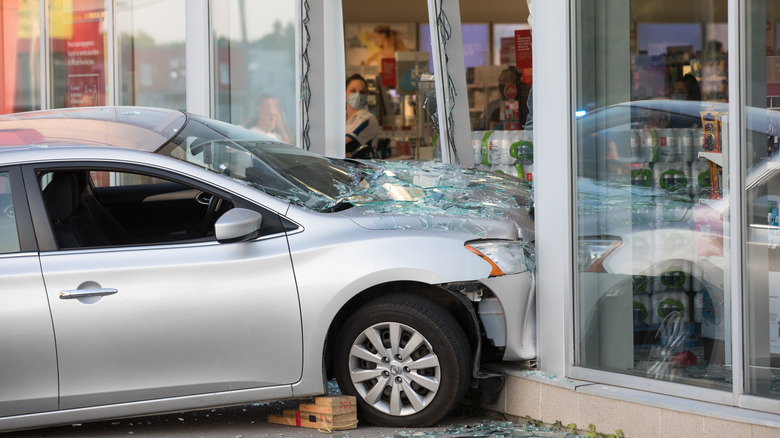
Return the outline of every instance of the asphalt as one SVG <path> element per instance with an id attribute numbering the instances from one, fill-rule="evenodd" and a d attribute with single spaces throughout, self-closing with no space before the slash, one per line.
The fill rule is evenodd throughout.
<path id="1" fill-rule="evenodd" d="M 523 419 L 513 418 L 491 411 L 484 410 L 466 401 L 436 427 L 426 428 L 390 428 L 376 427 L 359 423 L 356 429 L 337 431 L 319 430 L 271 424 L 266 421 L 268 414 L 279 414 L 285 409 L 293 409 L 306 400 L 286 400 L 266 403 L 155 416 L 121 419 L 14 432 L 1 436 L 26 437 L 133 437 L 181 437 L 248 438 L 296 438 L 303 437 L 348 438 L 464 437 L 537 437 L 570 438 L 576 435 L 549 427 L 534 425 Z"/>

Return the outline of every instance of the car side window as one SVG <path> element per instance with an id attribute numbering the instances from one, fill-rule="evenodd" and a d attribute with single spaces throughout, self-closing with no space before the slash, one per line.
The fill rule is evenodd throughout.
<path id="1" fill-rule="evenodd" d="M 39 175 L 44 203 L 58 246 L 62 249 L 149 244 L 174 243 L 214 239 L 214 223 L 220 215 L 234 207 L 229 200 L 184 183 L 139 173 L 114 171 L 70 169 L 46 171 Z"/>
<path id="2" fill-rule="evenodd" d="M 20 245 L 11 191 L 11 182 L 8 172 L 0 172 L 0 254 L 12 253 L 20 251 Z"/>

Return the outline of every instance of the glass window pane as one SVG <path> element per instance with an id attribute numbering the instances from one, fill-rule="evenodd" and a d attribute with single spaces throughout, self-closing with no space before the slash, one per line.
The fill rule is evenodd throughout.
<path id="1" fill-rule="evenodd" d="M 477 168 L 508 174 L 529 181 L 533 181 L 533 151 L 530 109 L 532 78 L 531 28 L 526 23 L 493 23 L 492 27 L 492 44 L 487 41 L 487 28 L 485 34 L 485 52 L 481 64 L 466 64 L 466 74 L 474 160 Z M 465 23 L 462 27 L 465 47 L 469 33 Z M 494 19 L 501 20 L 501 16 L 497 15 Z"/>
<path id="2" fill-rule="evenodd" d="M 50 37 L 49 46 L 51 61 L 51 104 L 53 108 L 94 106 L 106 104 L 106 89 L 107 85 L 106 68 L 106 13 L 104 0 L 61 0 L 49 2 L 49 25 Z"/>
<path id="3" fill-rule="evenodd" d="M 780 399 L 780 249 L 777 245 L 780 241 L 778 210 L 780 199 L 780 175 L 777 171 L 780 157 L 780 76 L 780 46 L 778 42 L 777 24 L 780 20 L 780 0 L 750 0 L 747 10 L 752 12 L 747 18 L 746 88 L 745 129 L 745 214 L 747 302 L 745 310 L 747 359 L 746 382 L 748 393 Z"/>
<path id="4" fill-rule="evenodd" d="M 431 75 L 423 83 L 423 75 L 432 72 L 430 61 L 430 31 L 414 21 L 413 15 L 404 18 L 405 22 L 376 22 L 354 21 L 350 16 L 355 10 L 348 0 L 343 3 L 344 17 L 346 76 L 352 80 L 347 84 L 345 140 L 345 153 L 359 158 L 366 158 L 365 152 L 374 149 L 380 158 L 433 159 L 435 155 L 433 144 L 433 129 L 430 116 L 423 108 L 422 89 L 433 89 L 434 85 Z M 418 43 L 418 26 L 422 34 Z M 381 9 L 374 15 L 383 16 Z M 364 79 L 364 83 L 354 75 L 359 75 Z M 350 94 L 355 100 L 349 103 Z M 359 96 L 365 96 L 364 103 Z"/>
<path id="5" fill-rule="evenodd" d="M 69 170 L 57 170 L 40 175 L 44 204 L 60 249 L 96 247 L 107 247 L 209 240 L 214 237 L 214 221 L 223 213 L 233 207 L 229 199 L 217 198 L 210 204 L 211 194 L 196 188 L 187 183 L 148 175 L 144 173 L 107 171 L 97 167 L 91 169 Z M 60 205 L 69 200 L 69 196 L 77 198 L 76 208 L 63 210 Z M 152 197 L 156 201 L 148 202 Z"/>
<path id="6" fill-rule="evenodd" d="M 185 58 L 185 41 L 186 35 L 185 12 L 185 0 L 128 0 L 118 2 L 116 7 L 117 75 L 119 93 L 117 97 L 118 104 L 182 109 L 186 107 Z"/>
<path id="7" fill-rule="evenodd" d="M 0 172 L 0 254 L 15 252 L 20 251 L 20 247 L 16 223 L 9 175 L 8 172 Z"/>
<path id="8" fill-rule="evenodd" d="M 576 4 L 576 81 L 575 168 L 578 248 L 576 285 L 577 329 L 576 361 L 579 366 L 720 389 L 731 388 L 729 295 L 730 269 L 728 245 L 728 151 L 727 0 L 708 2 L 593 0 L 577 0 Z"/>
<path id="9" fill-rule="evenodd" d="M 41 90 L 40 85 L 40 3 L 36 0 L 0 3 L 0 56 L 2 56 L 2 88 L 0 88 L 0 114 L 40 109 Z"/>
<path id="10" fill-rule="evenodd" d="M 296 114 L 296 88 L 298 84 L 295 69 L 295 2 L 268 0 L 240 1 L 236 0 L 213 2 L 212 15 L 212 24 L 215 37 L 214 85 L 216 92 L 216 117 L 220 120 L 244 126 L 291 144 L 295 144 Z"/>

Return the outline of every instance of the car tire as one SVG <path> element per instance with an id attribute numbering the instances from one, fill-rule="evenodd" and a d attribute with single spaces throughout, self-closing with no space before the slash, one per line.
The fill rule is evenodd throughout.
<path id="1" fill-rule="evenodd" d="M 425 427 L 437 423 L 453 409 L 468 389 L 471 377 L 471 349 L 463 330 L 450 313 L 432 301 L 414 295 L 394 295 L 379 298 L 358 309 L 348 318 L 337 336 L 334 360 L 335 374 L 342 394 L 356 396 L 358 413 L 361 419 L 378 426 L 401 427 Z M 414 349 L 407 351 L 411 341 Z"/>

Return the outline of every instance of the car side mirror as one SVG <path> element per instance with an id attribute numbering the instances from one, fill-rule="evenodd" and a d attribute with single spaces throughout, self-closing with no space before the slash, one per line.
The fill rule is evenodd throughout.
<path id="1" fill-rule="evenodd" d="M 229 243 L 247 241 L 256 238 L 259 234 L 262 222 L 262 215 L 255 211 L 242 208 L 233 208 L 222 215 L 215 223 L 215 235 L 218 242 L 223 243 Z"/>

